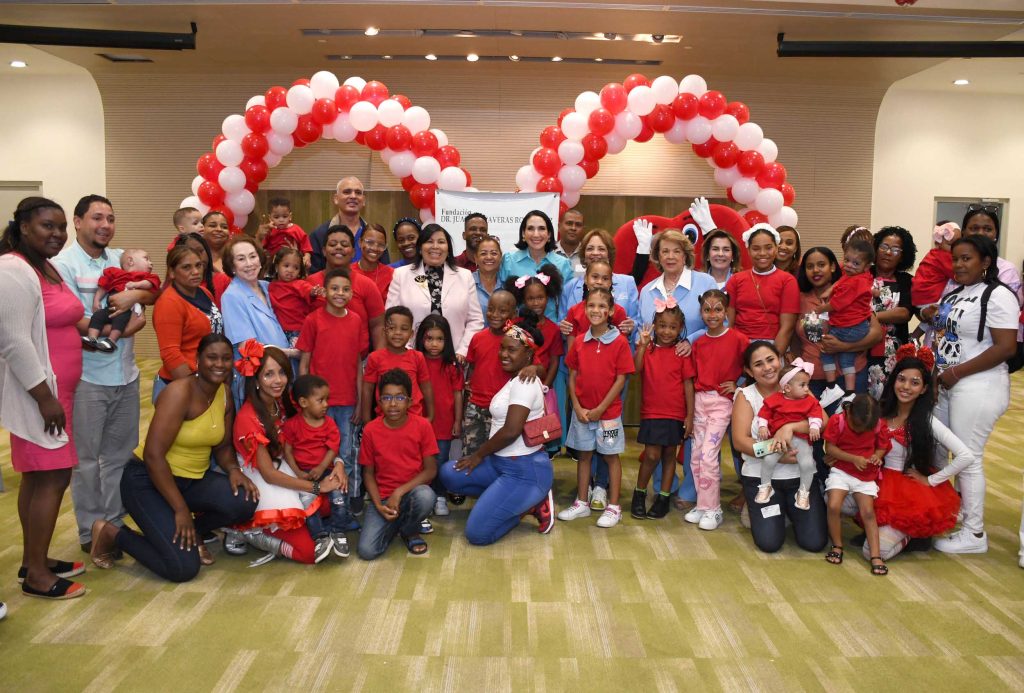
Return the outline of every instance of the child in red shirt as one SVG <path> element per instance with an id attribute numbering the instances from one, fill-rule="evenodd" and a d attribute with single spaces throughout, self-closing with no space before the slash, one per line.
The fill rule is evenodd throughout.
<path id="1" fill-rule="evenodd" d="M 800 484 L 794 504 L 797 509 L 810 510 L 810 490 L 816 468 L 811 445 L 819 439 L 824 414 L 818 401 L 810 392 L 809 383 L 814 366 L 798 357 L 784 369 L 779 381 L 781 390 L 766 398 L 757 416 L 758 441 L 767 441 L 786 424 L 807 421 L 809 426 L 809 434 L 796 433 L 790 441 L 790 447 L 796 451 L 800 477 Z M 771 499 L 774 493 L 771 480 L 777 464 L 786 450 L 781 449 L 782 441 L 772 440 L 772 451 L 761 459 L 761 480 L 755 502 L 763 505 Z"/>
<path id="2" fill-rule="evenodd" d="M 366 508 L 357 551 L 361 559 L 372 560 L 384 553 L 396 535 L 400 535 L 410 554 L 421 556 L 427 554 L 428 546 L 421 536 L 421 525 L 433 510 L 436 496 L 428 485 L 436 475 L 438 451 L 431 422 L 409 412 L 413 384 L 407 373 L 400 369 L 392 369 L 381 375 L 378 388 L 378 403 L 383 415 L 365 425 L 360 449 L 359 462 L 363 469 L 367 493 L 371 501 Z"/>
<path id="3" fill-rule="evenodd" d="M 334 421 L 326 415 L 328 410 L 329 388 L 328 382 L 316 375 L 300 375 L 293 383 L 291 395 L 299 410 L 295 415 L 287 419 L 281 429 L 284 459 L 297 478 L 312 481 L 324 481 L 341 461 L 338 455 L 340 448 L 340 432 Z M 327 493 L 331 510 L 327 527 L 318 512 L 307 515 L 306 525 L 314 542 L 315 563 L 319 563 L 333 551 L 340 559 L 349 557 L 349 549 L 344 532 L 353 520 L 348 511 L 346 499 L 348 487 L 346 476 L 339 473 L 340 487 Z M 313 494 L 300 492 L 300 498 L 306 508 L 316 500 Z"/>
<path id="4" fill-rule="evenodd" d="M 310 265 L 312 249 L 308 236 L 302 228 L 292 222 L 292 214 L 289 200 L 282 197 L 269 199 L 271 227 L 263 241 L 263 246 L 268 257 L 273 257 L 282 247 L 289 247 L 297 249 L 301 254 L 304 267 L 308 269 Z"/>
<path id="5" fill-rule="evenodd" d="M 317 307 L 317 299 L 324 296 L 323 287 L 312 284 L 306 280 L 306 272 L 301 253 L 294 248 L 286 247 L 279 250 L 273 259 L 273 278 L 269 285 L 269 294 L 274 312 L 291 345 L 294 346 L 306 317 Z"/>
<path id="6" fill-rule="evenodd" d="M 584 300 L 569 308 L 566 316 L 559 325 L 562 335 L 566 337 L 566 346 L 565 353 L 569 353 L 576 338 L 586 333 L 590 326 L 585 309 L 585 299 L 591 289 L 596 288 L 612 289 L 612 268 L 609 263 L 601 261 L 595 261 L 588 264 L 584 280 Z M 629 318 L 625 310 L 619 304 L 612 307 L 610 323 L 629 339 L 635 327 L 633 320 Z"/>
<path id="7" fill-rule="evenodd" d="M 117 349 L 117 343 L 135 310 L 127 310 L 111 319 L 110 310 L 102 305 L 103 299 L 111 295 L 127 289 L 145 289 L 156 293 L 160 286 L 160 280 L 152 271 L 153 266 L 146 251 L 141 249 L 126 249 L 122 254 L 119 268 L 111 267 L 104 270 L 99 278 L 92 306 L 92 312 L 86 336 L 82 336 L 82 342 L 100 352 L 111 353 Z M 111 328 L 107 336 L 99 336 L 108 323 Z"/>
<path id="8" fill-rule="evenodd" d="M 841 341 L 847 343 L 854 343 L 863 339 L 868 333 L 870 326 L 873 277 L 869 270 L 874 260 L 874 248 L 870 242 L 854 238 L 845 246 L 843 266 L 844 276 L 833 285 L 830 296 L 818 309 L 818 313 L 828 313 L 829 333 Z M 821 355 L 822 368 L 829 383 L 836 383 L 837 361 L 844 378 L 844 386 L 847 392 L 854 392 L 856 376 L 855 360 L 857 352 L 842 352 L 835 354 L 827 354 L 823 351 Z"/>
<path id="9" fill-rule="evenodd" d="M 394 273 L 394 268 L 389 265 L 381 263 L 380 258 L 388 250 L 388 243 L 385 229 L 380 224 L 370 223 L 365 226 L 359 240 L 361 255 L 358 261 L 352 263 L 349 268 L 353 274 L 363 276 L 372 281 L 379 291 L 382 298 L 385 302 Z"/>
<path id="10" fill-rule="evenodd" d="M 562 287 L 561 275 L 553 265 L 546 264 L 541 266 L 536 275 L 520 277 L 509 277 L 505 283 L 505 288 L 514 295 L 520 308 L 520 321 L 528 315 L 533 321 L 543 337 L 543 345 L 536 350 L 535 359 L 545 371 L 542 380 L 544 387 L 551 388 L 557 374 L 559 362 L 564 350 L 559 326 L 545 316 L 550 302 L 556 302 L 560 296 Z"/>
<path id="11" fill-rule="evenodd" d="M 602 455 L 609 468 L 609 503 L 596 524 L 601 528 L 615 527 L 621 517 L 619 499 L 621 480 L 621 466 L 619 456 L 625 449 L 625 438 L 621 420 L 622 403 L 620 397 L 628 375 L 636 372 L 627 339 L 608 322 L 615 302 L 611 292 L 605 288 L 591 288 L 585 301 L 590 327 L 586 334 L 574 343 L 565 362 L 569 370 L 568 391 L 574 409 L 566 444 L 579 452 L 577 471 L 577 497 L 573 504 L 558 514 L 559 519 L 567 521 L 591 515 L 587 499 L 589 488 L 591 459 L 595 450 Z"/>
<path id="12" fill-rule="evenodd" d="M 693 424 L 694 372 L 691 358 L 678 355 L 675 348 L 685 327 L 685 318 L 674 298 L 670 296 L 664 303 L 657 301 L 653 326 L 641 327 L 639 343 L 634 358 L 635 370 L 641 374 L 642 391 L 640 431 L 636 440 L 644 446 L 631 506 L 631 516 L 637 519 L 659 519 L 668 514 L 670 506 L 670 489 L 675 475 L 676 451 L 683 439 L 691 434 Z M 646 508 L 647 486 L 659 461 L 662 466 L 661 490 L 650 509 Z"/>
<path id="13" fill-rule="evenodd" d="M 933 229 L 934 247 L 924 256 L 917 268 L 911 282 L 912 302 L 915 307 L 925 307 L 939 302 L 947 284 L 953 277 L 951 247 L 953 242 L 959 239 L 961 235 L 960 227 L 953 222 L 947 222 Z"/>
<path id="14" fill-rule="evenodd" d="M 826 461 L 833 465 L 826 483 L 827 503 L 827 523 L 833 549 L 825 556 L 830 563 L 842 564 L 843 554 L 840 512 L 847 494 L 852 492 L 857 505 L 868 543 L 872 575 L 886 575 L 889 570 L 880 555 L 878 526 L 874 511 L 874 499 L 878 493 L 877 480 L 880 476 L 883 458 L 892 446 L 888 427 L 880 417 L 880 404 L 867 394 L 860 394 L 844 406 L 842 412 L 830 418 L 823 435 L 826 445 Z"/>
<path id="15" fill-rule="evenodd" d="M 467 353 L 466 360 L 469 367 L 467 382 L 469 397 L 466 403 L 463 421 L 463 457 L 471 455 L 488 439 L 491 421 L 489 406 L 494 396 L 509 380 L 509 376 L 503 371 L 499 359 L 499 349 L 505 334 L 505 325 L 515 316 L 516 302 L 513 294 L 503 289 L 498 289 L 492 293 L 486 313 L 487 329 L 479 331 L 472 337 Z"/>
<path id="16" fill-rule="evenodd" d="M 736 382 L 743 370 L 743 354 L 750 340 L 737 329 L 724 326 L 731 297 L 722 291 L 715 289 L 707 291 L 700 296 L 701 316 L 707 328 L 705 334 L 693 342 L 691 353 L 696 372 L 694 383 L 693 430 L 690 463 L 697 493 L 697 505 L 683 516 L 685 521 L 699 525 L 700 529 L 713 530 L 722 524 L 723 516 L 720 501 L 720 487 L 721 475 L 720 452 L 731 418 Z"/>
<path id="17" fill-rule="evenodd" d="M 412 381 L 412 400 L 409 409 L 410 413 L 424 416 L 428 421 L 433 419 L 434 414 L 433 391 L 425 359 L 422 353 L 414 349 L 407 348 L 413 333 L 413 317 L 411 311 L 403 306 L 393 306 L 385 312 L 385 347 L 371 352 L 367 360 L 363 376 L 362 391 L 362 412 L 363 420 L 369 422 L 373 417 L 374 390 L 381 375 L 390 370 L 396 368 L 403 370 L 409 374 Z M 376 413 L 381 414 L 379 406 Z"/>

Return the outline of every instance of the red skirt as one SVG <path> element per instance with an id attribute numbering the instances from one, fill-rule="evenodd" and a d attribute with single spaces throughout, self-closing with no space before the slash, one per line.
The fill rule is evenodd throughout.
<path id="1" fill-rule="evenodd" d="M 897 471 L 883 467 L 878 496 L 874 504 L 878 526 L 890 526 L 916 538 L 930 537 L 947 532 L 955 526 L 960 505 L 960 498 L 951 484 L 947 482 L 934 487 L 922 484 Z"/>

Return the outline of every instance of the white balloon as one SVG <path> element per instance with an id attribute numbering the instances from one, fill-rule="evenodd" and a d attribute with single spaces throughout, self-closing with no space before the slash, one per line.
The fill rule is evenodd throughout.
<path id="1" fill-rule="evenodd" d="M 563 119 L 561 129 L 564 135 L 569 139 L 578 142 L 590 132 L 587 117 L 577 112 L 567 114 Z"/>
<path id="2" fill-rule="evenodd" d="M 360 132 L 366 132 L 372 129 L 378 124 L 377 109 L 372 103 L 365 101 L 359 101 L 352 106 L 349 113 L 349 121 L 356 130 Z"/>
<path id="3" fill-rule="evenodd" d="M 269 168 L 273 168 L 277 166 L 281 161 L 283 157 L 282 156 L 271 151 L 266 154 L 263 159 Z"/>
<path id="4" fill-rule="evenodd" d="M 570 165 L 574 165 L 583 160 L 584 154 L 584 149 L 581 143 L 573 140 L 566 139 L 561 142 L 558 147 L 558 154 L 563 164 Z"/>
<path id="5" fill-rule="evenodd" d="M 578 191 L 586 183 L 586 173 L 583 168 L 577 165 L 563 166 L 558 173 L 558 179 L 562 182 L 564 190 Z"/>
<path id="6" fill-rule="evenodd" d="M 397 101 L 393 99 L 387 99 L 377 107 L 380 124 L 386 127 L 392 127 L 402 123 L 404 112 L 402 105 Z"/>
<path id="7" fill-rule="evenodd" d="M 707 84 L 705 80 L 700 76 L 695 74 L 690 74 L 683 78 L 680 83 L 679 90 L 680 93 L 690 93 L 699 97 L 708 91 Z"/>
<path id="8" fill-rule="evenodd" d="M 627 140 L 619 134 L 613 130 L 612 132 L 604 136 L 604 138 L 607 144 L 607 154 L 619 154 L 624 150 L 627 144 Z"/>
<path id="9" fill-rule="evenodd" d="M 686 139 L 693 144 L 705 144 L 712 136 L 712 126 L 711 121 L 702 116 L 697 116 L 686 122 Z"/>
<path id="10" fill-rule="evenodd" d="M 798 221 L 798 215 L 791 207 L 783 206 L 778 212 L 769 215 L 769 223 L 776 227 L 783 226 L 790 226 L 796 228 Z"/>
<path id="11" fill-rule="evenodd" d="M 240 217 L 244 217 L 254 210 L 255 204 L 255 199 L 252 193 L 244 187 L 239 191 L 225 195 L 225 202 L 228 207 L 235 214 L 235 225 L 242 227 L 245 221 L 240 221 Z"/>
<path id="12" fill-rule="evenodd" d="M 754 205 L 757 210 L 764 214 L 769 215 L 778 213 L 784 205 L 784 200 L 781 192 L 773 188 L 764 188 L 756 196 Z"/>
<path id="13" fill-rule="evenodd" d="M 601 106 L 600 98 L 598 94 L 592 91 L 584 91 L 578 95 L 575 101 L 575 112 L 580 114 L 585 118 L 589 117 L 590 113 Z"/>
<path id="14" fill-rule="evenodd" d="M 313 104 L 315 100 L 311 87 L 300 84 L 294 85 L 288 89 L 286 97 L 286 103 L 289 108 L 299 115 L 307 114 L 311 112 Z"/>
<path id="15" fill-rule="evenodd" d="M 760 188 L 756 181 L 752 178 L 743 177 L 736 181 L 731 188 L 733 198 L 740 204 L 747 205 L 754 202 L 759 192 Z"/>
<path id="16" fill-rule="evenodd" d="M 561 195 L 561 201 L 566 204 L 568 208 L 572 208 L 580 201 L 580 192 L 577 190 L 565 190 Z"/>
<path id="17" fill-rule="evenodd" d="M 298 115 L 288 108 L 281 108 L 279 107 L 271 112 L 270 119 L 271 130 L 282 135 L 291 135 L 296 129 L 298 122 Z"/>
<path id="18" fill-rule="evenodd" d="M 430 116 L 426 109 L 419 106 L 413 106 L 403 112 L 403 123 L 410 131 L 413 134 L 429 129 L 430 125 Z"/>
<path id="19" fill-rule="evenodd" d="M 411 174 L 416 157 L 414 153 L 410 151 L 403 151 L 395 154 L 388 163 L 389 168 L 393 175 L 399 178 L 403 178 Z"/>
<path id="20" fill-rule="evenodd" d="M 241 229 L 244 229 L 248 221 L 248 214 L 244 215 L 234 214 L 234 220 L 233 218 L 234 225 Z"/>
<path id="21" fill-rule="evenodd" d="M 239 143 L 232 140 L 225 140 L 218 144 L 215 153 L 217 160 L 226 167 L 236 167 L 241 163 L 244 158 L 244 154 Z"/>
<path id="22" fill-rule="evenodd" d="M 460 191 L 465 190 L 468 180 L 465 173 L 461 168 L 454 166 L 450 166 L 441 170 L 438 180 L 438 188 L 443 190 Z"/>
<path id="23" fill-rule="evenodd" d="M 440 163 L 433 156 L 423 156 L 416 159 L 412 168 L 412 174 L 416 181 L 422 184 L 429 184 L 437 182 L 441 171 Z"/>
<path id="24" fill-rule="evenodd" d="M 778 154 L 778 148 L 774 141 L 768 138 L 764 138 L 755 150 L 763 155 L 765 163 L 770 163 L 776 161 Z"/>
<path id="25" fill-rule="evenodd" d="M 715 139 L 720 142 L 732 142 L 736 136 L 740 126 L 739 122 L 734 116 L 727 114 L 723 114 L 712 121 L 712 134 Z"/>
<path id="26" fill-rule="evenodd" d="M 183 199 L 179 204 L 179 208 L 191 207 L 194 208 L 199 209 L 202 204 L 197 195 L 193 195 Z"/>
<path id="27" fill-rule="evenodd" d="M 733 140 L 737 147 L 742 151 L 747 151 L 756 150 L 762 142 L 763 138 L 763 132 L 760 126 L 752 122 L 748 122 L 739 126 L 736 134 Z"/>
<path id="28" fill-rule="evenodd" d="M 235 114 L 226 117 L 222 124 L 222 132 L 226 138 L 237 142 L 241 142 L 242 138 L 251 131 L 245 122 L 244 116 Z"/>
<path id="29" fill-rule="evenodd" d="M 357 91 L 361 93 L 366 84 L 366 81 L 360 77 L 356 76 L 352 76 L 345 80 L 344 85 L 354 87 Z"/>
<path id="30" fill-rule="evenodd" d="M 423 224 L 434 223 L 435 219 L 434 215 L 429 208 L 424 208 L 420 210 L 420 217 Z"/>
<path id="31" fill-rule="evenodd" d="M 354 140 L 358 132 L 352 124 L 348 114 L 340 114 L 332 125 L 332 130 L 334 139 L 339 142 L 350 142 Z"/>
<path id="32" fill-rule="evenodd" d="M 441 129 L 433 128 L 429 131 L 434 134 L 437 139 L 438 143 L 438 147 L 446 146 L 450 143 L 447 136 Z"/>
<path id="33" fill-rule="evenodd" d="M 642 132 L 643 124 L 639 116 L 629 111 L 624 110 L 615 116 L 615 127 L 614 131 L 626 140 L 630 140 L 634 139 Z"/>
<path id="34" fill-rule="evenodd" d="M 275 132 L 269 132 L 266 136 L 271 153 L 280 156 L 286 155 L 292 151 L 294 147 L 294 141 L 290 135 L 282 134 Z"/>
<path id="35" fill-rule="evenodd" d="M 201 176 L 196 176 L 193 180 L 191 187 L 192 191 L 194 195 L 198 195 L 199 186 L 205 179 Z"/>
<path id="36" fill-rule="evenodd" d="M 664 133 L 664 136 L 667 141 L 674 144 L 681 144 L 686 142 L 686 126 L 688 121 L 677 119 L 670 130 Z"/>
<path id="37" fill-rule="evenodd" d="M 663 75 L 658 77 L 652 82 L 650 87 L 657 103 L 666 105 L 671 103 L 678 96 L 679 90 L 679 86 L 675 80 L 669 76 Z"/>
<path id="38" fill-rule="evenodd" d="M 742 176 L 735 165 L 728 168 L 715 168 L 714 180 L 721 186 L 728 188 L 732 187 Z"/>
<path id="39" fill-rule="evenodd" d="M 528 192 L 534 192 L 541 176 L 532 165 L 524 165 L 518 170 L 515 177 L 516 185 L 521 191 Z"/>
<path id="40" fill-rule="evenodd" d="M 244 174 L 237 166 L 233 165 L 223 168 L 218 175 L 218 182 L 221 188 L 227 193 L 233 193 L 244 189 L 246 180 Z"/>
<path id="41" fill-rule="evenodd" d="M 247 101 L 245 109 L 246 111 L 250 108 L 257 105 L 266 106 L 266 103 L 264 95 L 255 95 Z"/>
<path id="42" fill-rule="evenodd" d="M 333 100 L 337 90 L 340 86 L 337 76 L 328 71 L 319 71 L 310 78 L 310 88 L 315 99 L 328 98 Z"/>
<path id="43" fill-rule="evenodd" d="M 389 163 L 391 159 L 397 152 L 385 146 L 385 148 L 379 152 L 381 158 L 384 163 Z"/>
<path id="44" fill-rule="evenodd" d="M 627 104 L 630 111 L 638 116 L 644 116 L 650 114 L 654 109 L 657 104 L 653 93 L 650 86 L 640 85 L 632 89 L 627 96 Z"/>

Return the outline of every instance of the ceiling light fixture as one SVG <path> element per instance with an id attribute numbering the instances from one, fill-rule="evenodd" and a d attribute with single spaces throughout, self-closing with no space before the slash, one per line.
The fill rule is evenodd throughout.
<path id="1" fill-rule="evenodd" d="M 474 53 L 470 53 L 466 56 L 466 60 L 470 62 L 476 62 L 479 60 L 479 56 Z"/>
<path id="2" fill-rule="evenodd" d="M 380 28 L 373 26 L 369 26 L 364 32 L 365 35 L 370 37 L 378 35 Z"/>
<path id="3" fill-rule="evenodd" d="M 969 80 L 968 79 L 960 78 L 962 79 L 957 79 L 953 81 L 953 85 L 958 86 L 966 86 L 970 84 Z"/>
<path id="4" fill-rule="evenodd" d="M 519 61 L 520 59 L 518 55 L 509 55 L 509 60 L 515 62 Z"/>
<path id="5" fill-rule="evenodd" d="M 553 56 L 551 59 L 552 62 L 560 62 L 563 60 L 562 57 L 558 56 Z"/>
<path id="6" fill-rule="evenodd" d="M 595 60 L 593 61 L 598 62 L 603 62 L 603 58 L 599 57 L 597 57 L 593 59 Z"/>
<path id="7" fill-rule="evenodd" d="M 27 63 L 22 60 L 12 60 L 9 65 L 14 68 L 27 68 Z"/>
<path id="8" fill-rule="evenodd" d="M 392 59 L 392 56 L 390 55 L 383 55 L 382 58 L 386 60 L 388 60 Z"/>
<path id="9" fill-rule="evenodd" d="M 424 58 L 430 61 L 436 61 L 438 57 L 434 54 L 427 54 Z"/>

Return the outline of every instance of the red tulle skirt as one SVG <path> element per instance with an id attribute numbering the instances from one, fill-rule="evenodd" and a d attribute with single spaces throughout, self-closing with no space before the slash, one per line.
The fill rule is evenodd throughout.
<path id="1" fill-rule="evenodd" d="M 947 532 L 955 526 L 960 505 L 960 498 L 951 483 L 944 483 L 933 487 L 922 484 L 895 470 L 883 468 L 877 497 L 874 504 L 878 526 L 890 526 L 916 538 L 930 537 Z"/>

